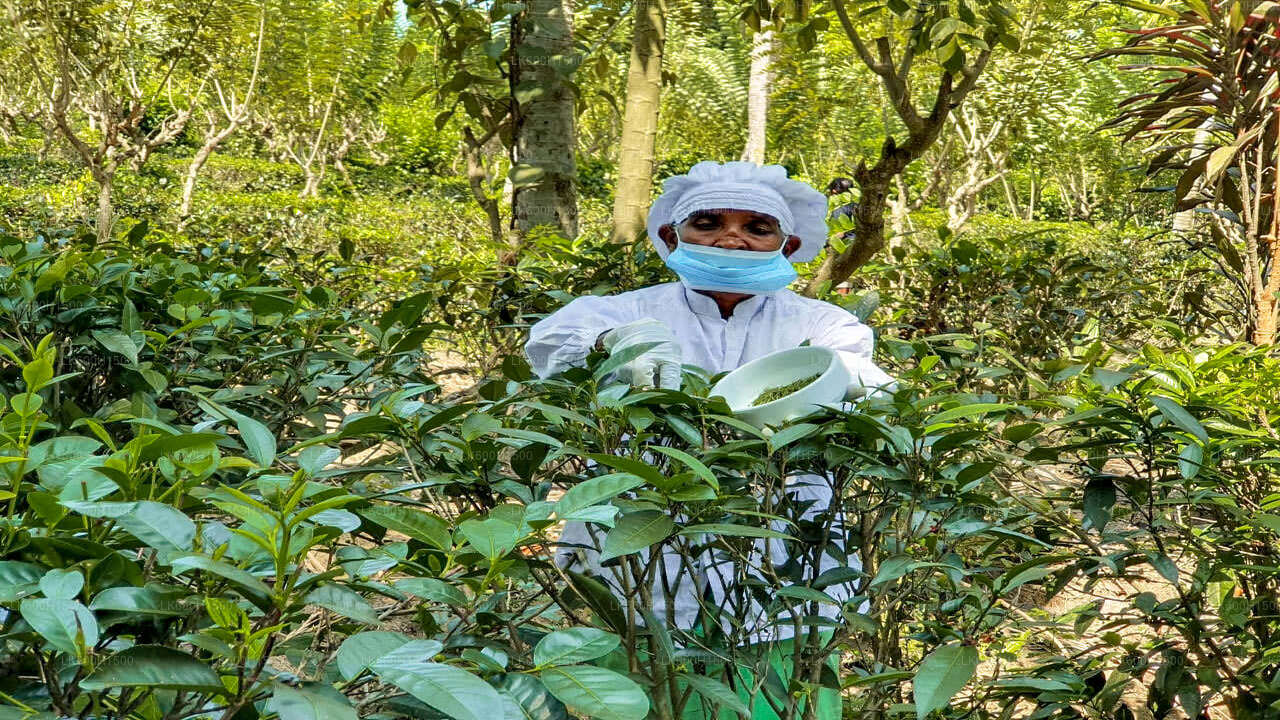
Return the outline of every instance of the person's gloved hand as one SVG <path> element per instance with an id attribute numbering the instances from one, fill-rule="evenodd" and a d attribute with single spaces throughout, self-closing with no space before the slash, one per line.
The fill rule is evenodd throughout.
<path id="1" fill-rule="evenodd" d="M 866 359 L 842 353 L 842 357 L 850 371 L 851 380 L 847 388 L 844 400 L 848 402 L 882 398 L 890 398 L 897 390 L 897 381 L 873 363 Z"/>
<path id="2" fill-rule="evenodd" d="M 653 319 L 645 319 L 622 325 L 603 334 L 601 341 L 603 348 L 612 355 L 629 347 L 654 342 L 659 344 L 623 365 L 615 372 L 618 379 L 634 387 L 655 386 L 666 389 L 680 389 L 682 352 L 671 331 L 663 322 Z"/>
<path id="3" fill-rule="evenodd" d="M 856 378 L 847 388 L 844 400 L 850 402 L 873 399 L 891 398 L 897 387 L 896 381 L 880 386 L 863 385 L 860 379 Z"/>

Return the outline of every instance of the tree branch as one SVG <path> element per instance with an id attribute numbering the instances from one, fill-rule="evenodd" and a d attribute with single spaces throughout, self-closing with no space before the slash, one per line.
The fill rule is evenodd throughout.
<path id="1" fill-rule="evenodd" d="M 878 75 L 888 72 L 888 68 L 883 68 L 871 54 L 859 35 L 849 16 L 843 0 L 833 0 L 833 6 L 845 32 L 863 63 Z"/>
<path id="2" fill-rule="evenodd" d="M 887 37 L 879 37 L 875 41 L 879 59 L 878 63 L 885 71 L 879 73 L 891 103 L 911 135 L 918 135 L 924 133 L 926 129 L 910 97 L 908 77 L 893 70 L 894 65 L 889 41 Z M 905 65 L 909 68 L 911 63 L 907 59 L 907 54 L 903 54 Z M 909 48 L 906 53 L 910 53 Z"/>

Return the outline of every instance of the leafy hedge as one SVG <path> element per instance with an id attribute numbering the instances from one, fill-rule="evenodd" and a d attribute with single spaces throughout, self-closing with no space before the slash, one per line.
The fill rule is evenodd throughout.
<path id="1" fill-rule="evenodd" d="M 1280 449 L 1269 415 L 1280 367 L 1260 350 L 1115 348 L 1100 340 L 1044 360 L 984 335 L 917 336 L 889 343 L 904 389 L 889 401 L 810 417 L 768 434 L 740 423 L 705 392 L 711 378 L 686 373 L 683 391 L 631 391 L 610 381 L 611 360 L 600 357 L 556 380 L 536 381 L 514 350 L 491 357 L 495 370 L 468 394 L 445 398 L 423 369 L 426 346 L 468 338 L 475 348 L 518 347 L 521 326 L 574 294 L 650 282 L 661 270 L 644 251 L 538 239 L 515 272 L 439 266 L 393 271 L 347 257 L 231 246 L 175 246 L 141 226 L 107 247 L 78 232 L 0 238 L 0 323 L 4 328 L 0 428 L 0 604 L 1 713 L 15 717 L 457 718 L 674 717 L 694 703 L 740 713 L 754 696 L 799 719 L 823 688 L 842 688 L 853 713 L 992 717 L 1013 706 L 1047 717 L 1072 717 L 1084 706 L 1105 714 L 1143 688 L 1141 703 L 1160 714 L 1227 703 L 1238 715 L 1262 717 L 1276 700 L 1278 521 L 1275 465 Z M 663 563 L 720 557 L 737 581 L 724 607 L 704 602 L 701 631 L 655 621 L 667 598 L 644 591 Z M 613 556 L 595 577 L 563 571 L 551 559 L 563 520 L 588 522 Z M 787 680 L 767 660 L 778 639 L 742 645 L 766 628 L 787 626 L 804 638 Z M 795 476 L 828 477 L 848 524 L 792 492 Z M 1147 584 L 1106 606 L 1080 593 L 1134 580 Z M 753 668 L 758 682 L 745 684 L 732 666 Z M 775 564 L 769 548 L 808 562 Z M 605 583 L 632 588 L 620 603 Z"/>

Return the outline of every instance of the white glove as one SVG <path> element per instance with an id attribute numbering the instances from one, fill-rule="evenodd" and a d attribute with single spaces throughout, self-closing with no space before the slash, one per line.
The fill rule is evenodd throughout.
<path id="1" fill-rule="evenodd" d="M 897 381 L 869 360 L 846 352 L 840 354 L 850 372 L 852 380 L 846 389 L 845 401 L 891 397 L 898 389 Z"/>
<path id="2" fill-rule="evenodd" d="M 661 388 L 678 390 L 681 384 L 682 352 L 671 331 L 663 322 L 653 319 L 644 319 L 620 326 L 603 334 L 602 345 L 611 355 L 629 347 L 655 342 L 659 344 L 623 365 L 615 372 L 618 379 L 635 387 L 651 386 L 656 385 Z"/>

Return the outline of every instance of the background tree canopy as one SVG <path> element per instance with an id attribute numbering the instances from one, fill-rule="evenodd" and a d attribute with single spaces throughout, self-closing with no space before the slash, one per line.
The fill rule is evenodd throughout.
<path id="1" fill-rule="evenodd" d="M 1280 700 L 1280 425 L 1280 364 L 1276 364 L 1280 4 L 1255 0 L 938 0 L 487 2 L 413 0 L 0 0 L 0 605 L 0 718 L 561 720 L 748 716 L 755 701 L 787 720 L 812 719 L 820 692 L 840 691 L 848 718 L 1276 718 Z M 817 188 L 844 177 L 849 191 L 833 196 L 829 248 L 802 271 L 796 290 L 840 304 L 877 329 L 877 361 L 901 380 L 894 396 L 761 431 L 707 393 L 714 379 L 689 367 L 680 390 L 633 390 L 612 380 L 621 358 L 599 356 L 555 379 L 534 378 L 520 351 L 529 325 L 579 295 L 616 293 L 672 279 L 643 238 L 645 211 L 664 179 L 703 159 L 774 161 Z M 721 605 L 705 601 L 697 630 L 668 624 L 656 573 L 706 556 L 720 560 L 736 581 Z M 570 573 L 552 562 L 563 521 L 583 521 L 606 547 L 602 575 Z M 798 472 L 831 477 L 837 507 L 813 508 L 787 490 Z M 770 664 L 780 639 L 744 643 L 785 626 L 795 667 Z"/>

